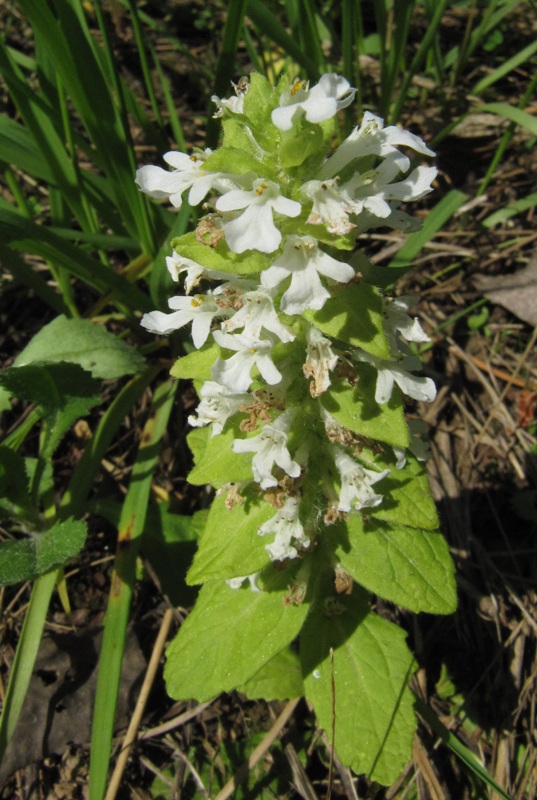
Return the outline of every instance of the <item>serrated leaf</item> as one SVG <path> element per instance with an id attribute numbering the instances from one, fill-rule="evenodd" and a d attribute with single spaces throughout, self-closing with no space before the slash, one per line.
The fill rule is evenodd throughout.
<path id="1" fill-rule="evenodd" d="M 180 379 L 196 379 L 202 381 L 206 381 L 211 380 L 211 370 L 220 353 L 218 346 L 214 343 L 208 343 L 201 348 L 177 359 L 171 369 L 170 374 L 174 377 Z"/>
<path id="2" fill-rule="evenodd" d="M 79 553 L 83 546 L 87 535 L 87 528 L 85 522 L 70 519 L 57 523 L 45 532 L 36 534 L 31 538 L 20 540 L 8 540 L 0 543 L 0 584 L 7 585 L 27 580 L 31 580 L 43 574 L 66 564 Z"/>
<path id="3" fill-rule="evenodd" d="M 289 699 L 302 696 L 304 692 L 301 670 L 301 664 L 297 653 L 290 648 L 286 648 L 276 655 L 244 684 L 237 689 L 242 692 L 250 699 L 263 699 L 267 701 Z"/>
<path id="4" fill-rule="evenodd" d="M 335 701 L 335 748 L 339 758 L 358 774 L 365 774 L 381 784 L 388 785 L 394 781 L 411 757 L 413 736 L 416 726 L 412 695 L 407 685 L 413 669 L 413 658 L 405 643 L 405 633 L 398 627 L 370 611 L 363 593 L 355 590 L 352 595 L 338 598 L 340 614 L 333 612 L 329 616 L 319 607 L 315 608 L 306 621 L 300 639 L 300 650 L 307 699 L 312 703 L 320 725 L 331 739 L 333 707 Z M 329 648 L 333 648 L 333 680 L 335 699 L 332 690 L 332 667 Z"/>
<path id="5" fill-rule="evenodd" d="M 188 573 L 187 580 L 189 584 L 197 584 L 216 579 L 229 579 L 254 573 L 266 566 L 269 560 L 265 547 L 265 541 L 257 533 L 259 526 L 275 515 L 275 510 L 270 504 L 246 492 L 242 503 L 236 502 L 232 509 L 226 505 L 227 493 L 219 496 L 213 501 L 192 567 Z"/>
<path id="6" fill-rule="evenodd" d="M 323 406 L 340 424 L 359 435 L 399 447 L 409 447 L 409 434 L 399 391 L 395 386 L 389 402 L 380 406 L 375 400 L 376 371 L 364 363 L 360 368 L 360 381 L 353 387 L 344 379 L 334 379 L 328 390 L 321 395 L 320 399 Z"/>
<path id="7" fill-rule="evenodd" d="M 375 518 L 387 521 L 393 524 L 397 524 L 429 530 L 436 530 L 439 526 L 438 516 L 424 465 L 407 453 L 407 463 L 403 469 L 398 470 L 381 458 L 377 463 L 391 467 L 391 472 L 384 480 L 382 487 L 384 498 L 383 503 L 373 510 Z"/>
<path id="8" fill-rule="evenodd" d="M 177 636 L 168 648 L 165 676 L 168 694 L 176 699 L 188 699 L 207 700 L 222 692 L 229 691 L 246 682 L 297 636 L 307 613 L 307 606 L 284 605 L 286 579 L 283 574 L 280 578 L 281 589 L 269 592 L 256 592 L 247 587 L 233 591 L 225 582 L 214 581 L 202 586 L 195 608 L 183 624 Z"/>
<path id="9" fill-rule="evenodd" d="M 304 315 L 324 333 L 354 346 L 359 347 L 378 357 L 387 359 L 391 357 L 389 345 L 384 332 L 381 295 L 376 287 L 363 283 L 343 287 L 330 298 L 326 302 L 320 311 L 306 311 Z"/>
<path id="10" fill-rule="evenodd" d="M 101 326 L 82 319 L 70 319 L 64 316 L 59 316 L 37 333 L 15 360 L 14 365 L 18 367 L 36 362 L 46 363 L 55 362 L 68 362 L 78 364 L 96 378 L 105 379 L 114 379 L 142 371 L 146 361 L 139 352 Z"/>
<path id="11" fill-rule="evenodd" d="M 186 479 L 193 485 L 202 485 L 209 484 L 217 488 L 227 483 L 239 483 L 245 481 L 252 480 L 251 454 L 245 453 L 234 453 L 231 447 L 233 440 L 238 437 L 238 432 L 232 428 L 212 438 L 210 429 L 206 428 L 188 433 L 187 440 L 195 456 L 195 466 Z M 204 433 L 206 439 L 202 439 Z"/>
<path id="12" fill-rule="evenodd" d="M 0 372 L 0 385 L 16 397 L 34 402 L 42 407 L 45 424 L 44 428 L 45 434 L 41 449 L 41 455 L 45 458 L 50 457 L 63 436 L 75 420 L 86 415 L 91 407 L 99 403 L 98 384 L 86 371 L 76 364 L 62 362 L 57 364 L 53 363 L 35 363 L 24 366 L 12 367 Z"/>
<path id="13" fill-rule="evenodd" d="M 336 554 L 342 565 L 355 580 L 370 591 L 385 599 L 403 606 L 416 613 L 421 612 L 440 614 L 450 614 L 456 610 L 457 597 L 453 563 L 445 540 L 441 533 L 385 523 L 372 517 L 365 523 L 360 515 L 350 515 L 346 525 L 346 534 L 342 526 L 336 534 L 340 542 Z"/>
<path id="14" fill-rule="evenodd" d="M 195 231 L 173 239 L 172 246 L 182 257 L 189 258 L 207 268 L 222 272 L 247 276 L 260 274 L 261 270 L 269 266 L 274 259 L 258 251 L 250 250 L 245 253 L 238 254 L 230 251 L 224 240 L 219 241 L 214 247 L 200 242 L 196 237 Z"/>

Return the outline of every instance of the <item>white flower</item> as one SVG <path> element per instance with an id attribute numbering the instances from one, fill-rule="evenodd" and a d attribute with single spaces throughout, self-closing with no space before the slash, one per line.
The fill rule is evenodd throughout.
<path id="1" fill-rule="evenodd" d="M 430 339 L 422 328 L 417 317 L 412 319 L 407 312 L 418 302 L 419 297 L 403 296 L 393 298 L 383 298 L 383 310 L 385 331 L 390 345 L 391 350 L 394 355 L 398 352 L 398 348 L 396 332 L 400 332 L 407 341 L 418 342 L 429 342 Z"/>
<path id="2" fill-rule="evenodd" d="M 353 101 L 356 92 L 345 78 L 337 75 L 327 73 L 321 77 L 318 84 L 309 89 L 307 83 L 299 80 L 295 82 L 291 88 L 283 92 L 280 98 L 280 107 L 273 110 L 271 116 L 273 124 L 282 131 L 289 131 L 304 113 L 309 122 L 316 123 L 326 120 L 334 116 L 338 110 L 345 108 Z"/>
<path id="3" fill-rule="evenodd" d="M 338 178 L 325 181 L 315 180 L 306 182 L 301 188 L 301 193 L 310 198 L 313 202 L 312 210 L 308 219 L 308 224 L 327 224 L 327 230 L 331 233 L 344 235 L 356 226 L 349 219 L 349 213 L 353 213 L 354 206 L 351 198 L 338 188 Z"/>
<path id="4" fill-rule="evenodd" d="M 292 545 L 293 541 L 300 544 L 301 548 L 307 548 L 310 544 L 310 540 L 306 535 L 299 517 L 299 502 L 296 498 L 288 497 L 282 508 L 278 510 L 275 516 L 259 527 L 258 532 L 260 536 L 275 534 L 273 543 L 265 547 L 272 561 L 281 561 L 296 558 L 298 554 L 296 547 Z"/>
<path id="5" fill-rule="evenodd" d="M 222 173 L 206 172 L 202 169 L 204 162 L 211 153 L 209 148 L 203 153 L 190 156 L 173 150 L 163 155 L 163 159 L 172 169 L 171 171 L 152 165 L 143 166 L 137 170 L 135 181 L 143 192 L 156 199 L 168 198 L 171 204 L 177 208 L 181 208 L 183 193 L 189 188 L 188 202 L 192 205 L 197 205 L 213 187 L 221 185 L 225 186 L 229 185 L 229 179 Z"/>
<path id="6" fill-rule="evenodd" d="M 236 95 L 229 98 L 220 98 L 215 95 L 211 96 L 212 102 L 216 104 L 218 111 L 212 116 L 215 118 L 220 118 L 224 116 L 224 112 L 227 111 L 233 114 L 243 114 L 244 99 L 249 87 L 248 80 L 245 78 L 240 80 L 238 84 L 232 83 Z"/>
<path id="7" fill-rule="evenodd" d="M 320 310 L 330 295 L 321 282 L 319 275 L 324 275 L 338 282 L 347 283 L 356 275 L 352 267 L 333 258 L 318 248 L 316 239 L 310 236 L 299 236 L 293 235 L 287 237 L 283 253 L 275 263 L 261 274 L 261 282 L 264 287 L 273 288 L 291 275 L 291 282 L 280 302 L 280 307 L 283 312 L 289 314 L 300 314 L 306 309 Z"/>
<path id="8" fill-rule="evenodd" d="M 200 391 L 200 402 L 196 410 L 197 416 L 188 416 L 188 422 L 193 427 L 201 427 L 212 423 L 212 437 L 221 433 L 228 419 L 236 413 L 242 405 L 248 405 L 251 401 L 250 395 L 246 393 L 237 393 L 213 381 L 206 381 Z"/>
<path id="9" fill-rule="evenodd" d="M 268 340 L 254 340 L 243 334 L 228 334 L 217 330 L 213 334 L 214 339 L 222 348 L 236 351 L 235 355 L 227 359 L 218 359 L 212 367 L 212 376 L 215 381 L 238 393 L 246 392 L 253 381 L 250 375 L 252 368 L 256 366 L 264 380 L 271 385 L 279 383 L 283 377 L 272 361 L 271 354 L 273 343 Z"/>
<path id="10" fill-rule="evenodd" d="M 207 268 L 191 259 L 182 256 L 177 251 L 173 251 L 172 255 L 166 258 L 166 264 L 169 272 L 174 281 L 178 281 L 181 274 L 186 271 L 185 286 L 185 290 L 187 294 L 195 287 L 199 284 L 200 280 L 204 278 L 208 280 L 226 280 L 233 279 L 234 276 L 231 274 Z"/>
<path id="11" fill-rule="evenodd" d="M 199 349 L 204 344 L 208 337 L 212 321 L 215 317 L 224 313 L 214 300 L 211 292 L 204 295 L 197 295 L 190 297 L 175 296 L 169 299 L 168 304 L 175 311 L 169 315 L 159 311 L 154 311 L 144 315 L 141 320 L 141 325 L 153 333 L 168 334 L 182 327 L 187 324 L 192 323 L 192 337 L 195 347 Z"/>
<path id="12" fill-rule="evenodd" d="M 306 377 L 313 377 L 313 381 L 310 388 L 311 396 L 317 397 L 328 389 L 331 383 L 329 373 L 334 370 L 338 361 L 338 357 L 334 353 L 330 345 L 330 340 L 323 336 L 319 330 L 311 325 L 307 332 L 307 340 L 308 344 L 306 352 L 306 359 L 303 370 Z"/>
<path id="13" fill-rule="evenodd" d="M 381 472 L 375 472 L 364 467 L 346 454 L 341 448 L 333 445 L 332 450 L 335 463 L 341 478 L 341 487 L 337 511 L 347 512 L 378 506 L 382 501 L 382 496 L 375 493 L 371 486 L 388 476 L 390 470 L 385 470 Z"/>
<path id="14" fill-rule="evenodd" d="M 237 439 L 233 441 L 232 448 L 234 452 L 239 453 L 253 452 L 252 469 L 255 481 L 259 483 L 262 489 L 266 489 L 272 486 L 276 486 L 278 482 L 272 474 L 272 470 L 275 464 L 281 468 L 289 477 L 297 478 L 300 474 L 301 469 L 299 464 L 292 460 L 287 445 L 287 437 L 292 417 L 296 413 L 294 409 L 283 412 L 273 423 L 265 424 L 260 434 L 248 439 Z"/>
<path id="15" fill-rule="evenodd" d="M 278 184 L 260 178 L 253 181 L 252 190 L 234 189 L 221 196 L 216 203 L 216 210 L 223 212 L 245 210 L 231 221 L 224 221 L 224 227 L 227 244 L 232 252 L 241 253 L 251 249 L 266 253 L 272 252 L 279 247 L 282 236 L 273 221 L 273 211 L 288 217 L 297 217 L 302 209 L 300 203 L 282 196 Z"/>
<path id="16" fill-rule="evenodd" d="M 257 572 L 247 576 L 241 576 L 230 579 L 226 579 L 226 583 L 231 589 L 236 590 L 241 589 L 245 580 L 248 580 L 250 584 L 250 590 L 256 592 L 261 592 L 262 590 L 259 586 L 258 581 L 260 573 Z"/>
<path id="17" fill-rule="evenodd" d="M 363 351 L 358 350 L 353 353 L 357 360 L 373 365 L 378 371 L 375 395 L 376 402 L 380 404 L 386 403 L 390 400 L 394 384 L 397 384 L 404 394 L 421 401 L 432 402 L 436 395 L 436 388 L 433 380 L 429 378 L 413 375 L 412 371 L 420 369 L 422 365 L 420 359 L 411 355 L 405 355 L 397 361 L 383 360 Z"/>
<path id="18" fill-rule="evenodd" d="M 401 171 L 407 171 L 411 163 L 406 156 L 402 156 L 397 149 L 398 146 L 403 146 L 411 149 L 422 155 L 434 156 L 434 152 L 430 150 L 418 136 L 394 126 L 384 127 L 384 121 L 369 112 L 365 112 L 361 126 L 356 128 L 350 135 L 327 160 L 320 171 L 319 178 L 324 179 L 336 176 L 351 162 L 356 159 L 372 155 L 384 158 L 391 153 L 397 152 L 401 158 Z"/>
<path id="19" fill-rule="evenodd" d="M 262 339 L 262 328 L 274 334 L 283 342 L 293 341 L 295 337 L 280 321 L 274 307 L 272 298 L 269 292 L 261 288 L 246 293 L 241 296 L 242 307 L 231 317 L 222 323 L 222 329 L 226 332 L 234 331 L 238 328 L 243 328 L 243 334 L 257 340 Z"/>
<path id="20" fill-rule="evenodd" d="M 389 154 L 376 168 L 363 173 L 357 172 L 340 190 L 353 199 L 349 204 L 355 214 L 360 214 L 364 210 L 383 220 L 391 215 L 393 208 L 389 201 L 407 201 L 420 199 L 433 188 L 431 184 L 437 173 L 436 168 L 422 166 L 418 167 L 404 179 L 397 181 L 392 180 L 404 171 L 403 163 L 408 160 L 396 151 Z"/>

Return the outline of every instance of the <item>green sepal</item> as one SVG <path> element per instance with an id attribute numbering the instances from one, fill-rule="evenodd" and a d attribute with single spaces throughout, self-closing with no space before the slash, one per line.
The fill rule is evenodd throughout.
<path id="1" fill-rule="evenodd" d="M 252 480 L 252 455 L 248 453 L 234 453 L 231 447 L 234 439 L 241 437 L 237 426 L 228 429 L 217 436 L 213 437 L 210 428 L 205 428 L 194 430 L 187 435 L 187 441 L 194 455 L 195 466 L 186 479 L 193 485 L 202 485 L 209 484 L 217 488 L 229 483 L 239 483 Z"/>
<path id="2" fill-rule="evenodd" d="M 300 234 L 311 236 L 319 242 L 340 250 L 350 251 L 354 249 L 356 245 L 356 237 L 352 231 L 346 234 L 333 234 L 328 231 L 325 224 L 314 225 L 303 222 L 300 226 Z"/>
<path id="3" fill-rule="evenodd" d="M 277 175 L 274 165 L 262 161 L 240 148 L 227 146 L 223 146 L 210 155 L 204 163 L 204 170 L 211 172 L 220 172 L 241 174 L 245 174 L 251 172 L 257 177 L 266 178 L 274 180 Z"/>
<path id="4" fill-rule="evenodd" d="M 326 302 L 320 311 L 304 311 L 304 316 L 325 334 L 354 346 L 359 347 L 377 357 L 390 360 L 391 355 L 388 341 L 384 332 L 381 294 L 375 287 L 364 283 L 341 286 Z"/>
<path id="5" fill-rule="evenodd" d="M 453 564 L 446 541 L 440 532 L 416 529 L 396 524 L 391 525 L 371 515 L 350 514 L 347 523 L 333 530 L 333 535 L 339 542 L 336 552 L 341 564 L 350 575 L 365 588 L 383 598 L 417 613 L 452 614 L 457 608 L 457 597 Z"/>
<path id="6" fill-rule="evenodd" d="M 330 388 L 319 397 L 323 407 L 343 426 L 361 436 L 383 442 L 398 447 L 406 448 L 409 444 L 409 435 L 408 426 L 405 420 L 400 391 L 395 386 L 390 401 L 380 406 L 375 400 L 376 370 L 368 365 L 360 364 L 360 379 L 353 388 L 345 379 L 334 379 Z"/>
<path id="7" fill-rule="evenodd" d="M 282 132 L 281 136 L 280 157 L 280 162 L 283 168 L 287 169 L 300 166 L 310 157 L 314 154 L 318 154 L 321 147 L 322 147 L 323 133 L 319 125 L 315 125 L 305 122 L 299 132 L 294 129 L 288 132 Z"/>
<path id="8" fill-rule="evenodd" d="M 195 350 L 188 354 L 177 359 L 170 370 L 170 374 L 174 377 L 180 379 L 193 379 L 203 381 L 211 380 L 211 369 L 219 355 L 220 351 L 219 347 L 214 342 L 204 344 L 199 350 Z"/>
<path id="9" fill-rule="evenodd" d="M 227 492 L 216 497 L 212 504 L 193 564 L 187 575 L 187 581 L 190 585 L 203 583 L 209 580 L 228 579 L 251 574 L 266 566 L 270 560 L 265 548 L 266 539 L 257 535 L 258 527 L 274 516 L 277 510 L 252 492 L 242 492 L 242 502 L 236 502 L 230 508 Z"/>
<path id="10" fill-rule="evenodd" d="M 271 124 L 271 113 L 273 109 L 277 104 L 277 93 L 266 78 L 259 73 L 254 72 L 250 76 L 250 85 L 244 99 L 244 114 L 251 122 L 255 127 L 262 127 Z"/>
<path id="11" fill-rule="evenodd" d="M 222 272 L 247 276 L 255 276 L 272 263 L 275 257 L 253 250 L 238 254 L 231 251 L 224 240 L 219 241 L 214 247 L 200 242 L 196 237 L 196 232 L 191 232 L 172 240 L 172 247 L 182 256 L 190 259 L 206 268 Z"/>
<path id="12" fill-rule="evenodd" d="M 230 691 L 245 683 L 296 637 L 306 617 L 308 606 L 284 603 L 290 571 L 280 573 L 271 568 L 272 576 L 270 591 L 252 591 L 247 581 L 241 589 L 232 589 L 223 581 L 211 581 L 202 587 L 193 611 L 182 625 L 177 636 L 167 649 L 167 660 L 164 673 L 168 692 L 175 699 L 195 699 L 202 702 L 222 692 Z"/>
<path id="13" fill-rule="evenodd" d="M 396 779 L 411 757 L 413 737 L 417 724 L 413 708 L 413 697 L 407 685 L 415 665 L 406 643 L 404 631 L 369 610 L 366 593 L 356 587 L 351 596 L 339 596 L 328 608 L 321 603 L 315 604 L 304 626 L 300 639 L 300 656 L 302 661 L 306 698 L 312 703 L 320 727 L 325 730 L 330 740 L 335 720 L 335 748 L 340 760 L 351 767 L 358 774 L 363 774 L 384 785 L 389 785 Z"/>

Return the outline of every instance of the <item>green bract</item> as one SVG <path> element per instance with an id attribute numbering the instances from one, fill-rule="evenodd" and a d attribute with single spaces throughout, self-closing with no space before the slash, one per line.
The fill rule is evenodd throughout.
<path id="1" fill-rule="evenodd" d="M 209 209 L 194 231 L 174 240 L 168 267 L 175 281 L 184 281 L 184 296 L 169 299 L 170 313 L 146 313 L 141 324 L 161 335 L 192 324 L 195 349 L 175 363 L 173 376 L 194 379 L 200 400 L 188 439 L 195 461 L 187 480 L 196 485 L 211 484 L 217 491 L 188 576 L 189 584 L 203 584 L 196 606 L 169 649 L 166 670 L 168 690 L 175 698 L 204 700 L 237 687 L 254 697 L 279 698 L 305 693 L 317 712 L 320 725 L 330 730 L 335 702 L 336 746 L 341 759 L 380 782 L 391 783 L 408 760 L 415 722 L 408 682 L 414 666 L 403 631 L 371 610 L 368 591 L 416 612 L 452 613 L 457 605 L 453 569 L 424 471 L 425 444 L 408 428 L 403 399 L 432 400 L 436 394 L 433 380 L 416 375 L 421 365 L 407 343 L 429 341 L 417 319 L 410 316 L 414 298 L 386 296 L 367 257 L 359 251 L 361 232 L 374 227 L 409 227 L 399 204 L 424 196 L 437 172 L 431 166 L 411 166 L 408 150 L 421 157 L 433 155 L 419 139 L 366 112 L 363 121 L 337 149 L 332 149 L 335 115 L 355 97 L 346 79 L 329 73 L 315 86 L 284 80 L 275 90 L 258 74 L 236 88 L 236 97 L 216 100 L 225 138 L 219 151 L 165 155 L 171 172 L 150 166 L 139 169 L 136 180 L 143 191 L 181 206 L 183 195 Z"/>

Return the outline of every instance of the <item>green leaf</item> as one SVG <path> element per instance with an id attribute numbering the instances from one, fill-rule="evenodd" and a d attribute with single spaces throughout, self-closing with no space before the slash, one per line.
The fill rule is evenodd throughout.
<path id="1" fill-rule="evenodd" d="M 202 381 L 206 381 L 211 380 L 211 370 L 220 353 L 219 347 L 214 343 L 206 343 L 203 347 L 177 359 L 170 371 L 171 376 L 180 379 L 196 379 Z"/>
<path id="2" fill-rule="evenodd" d="M 235 454 L 231 448 L 233 440 L 238 437 L 238 431 L 232 428 L 212 438 L 210 428 L 191 432 L 186 438 L 195 456 L 195 466 L 186 479 L 193 485 L 200 485 L 209 484 L 217 488 L 227 483 L 237 483 L 252 480 L 251 454 L 245 453 Z"/>
<path id="3" fill-rule="evenodd" d="M 14 366 L 18 367 L 35 362 L 68 362 L 78 364 L 96 378 L 107 379 L 115 379 L 142 371 L 145 365 L 145 360 L 137 350 L 107 331 L 104 327 L 82 319 L 70 319 L 60 315 L 37 333 L 15 360 Z"/>
<path id="4" fill-rule="evenodd" d="M 409 435 L 399 392 L 395 386 L 390 401 L 380 406 L 375 400 L 376 371 L 364 363 L 360 368 L 360 381 L 353 387 L 344 379 L 335 379 L 330 387 L 320 398 L 323 406 L 341 425 L 362 436 L 384 442 L 397 447 L 408 447 Z"/>
<path id="5" fill-rule="evenodd" d="M 328 300 L 320 311 L 306 311 L 304 316 L 325 334 L 365 350 L 380 358 L 390 359 L 391 355 L 389 345 L 383 328 L 382 301 L 380 293 L 374 286 L 363 283 L 343 287 Z"/>
<path id="6" fill-rule="evenodd" d="M 40 454 L 45 458 L 50 457 L 63 436 L 75 420 L 86 415 L 91 407 L 99 403 L 98 384 L 79 365 L 62 362 L 58 364 L 44 364 L 36 363 L 18 367 L 12 367 L 0 372 L 0 386 L 17 397 L 28 400 L 42 406 L 45 425 L 45 434 Z"/>
<path id="7" fill-rule="evenodd" d="M 283 650 L 277 654 L 244 684 L 237 689 L 246 694 L 249 699 L 263 699 L 267 701 L 289 699 L 302 696 L 304 692 L 304 687 L 302 679 L 300 660 L 296 652 L 289 647 Z"/>
<path id="8" fill-rule="evenodd" d="M 390 475 L 385 478 L 382 485 L 385 497 L 381 505 L 373 511 L 375 518 L 402 525 L 429 530 L 436 530 L 439 525 L 438 516 L 426 472 L 422 464 L 407 454 L 407 464 L 402 470 L 393 469 L 393 462 L 381 458 L 377 463 L 391 467 Z"/>
<path id="9" fill-rule="evenodd" d="M 277 577 L 281 588 L 268 592 L 257 592 L 245 587 L 234 591 L 224 582 L 214 581 L 202 586 L 195 608 L 183 624 L 177 636 L 168 649 L 165 676 L 168 694 L 176 699 L 188 699 L 207 700 L 222 692 L 230 691 L 245 683 L 296 637 L 306 616 L 307 605 L 286 605 L 284 601 L 286 580 L 285 573 Z"/>
<path id="10" fill-rule="evenodd" d="M 421 612 L 441 614 L 450 614 L 456 610 L 457 597 L 453 565 L 445 539 L 440 532 L 420 530 L 396 524 L 391 525 L 371 517 L 364 521 L 360 515 L 350 515 L 345 528 L 341 527 L 333 534 L 340 539 L 337 555 L 342 565 L 354 579 L 370 591 L 386 599 L 403 606 L 416 613 Z"/>
<path id="11" fill-rule="evenodd" d="M 259 73 L 253 72 L 250 76 L 250 85 L 244 99 L 244 114 L 255 126 L 263 126 L 269 123 L 271 119 L 271 112 L 277 103 L 275 91 L 267 79 Z"/>
<path id="12" fill-rule="evenodd" d="M 17 452 L 6 446 L 0 446 L 0 518 L 15 516 L 23 517 L 33 512 L 33 506 L 29 491 L 29 481 L 25 461 Z"/>
<path id="13" fill-rule="evenodd" d="M 274 166 L 270 166 L 239 148 L 227 146 L 223 146 L 211 154 L 204 163 L 203 169 L 208 172 L 227 172 L 239 174 L 243 174 L 251 172 L 260 177 L 273 179 L 277 176 Z"/>
<path id="14" fill-rule="evenodd" d="M 216 579 L 228 579 L 251 574 L 266 566 L 269 560 L 265 547 L 266 540 L 257 534 L 258 527 L 275 515 L 275 509 L 268 503 L 251 493 L 244 492 L 243 502 L 235 502 L 234 507 L 229 507 L 227 493 L 220 495 L 213 501 L 194 561 L 187 578 L 189 584 L 197 584 Z"/>
<path id="15" fill-rule="evenodd" d="M 369 611 L 365 594 L 355 590 L 352 595 L 339 597 L 336 609 L 315 608 L 307 619 L 300 640 L 300 652 L 305 678 L 306 697 L 313 705 L 320 727 L 324 728 L 330 741 L 335 706 L 335 748 L 339 758 L 358 774 L 366 774 L 373 780 L 387 786 L 394 781 L 411 757 L 413 735 L 416 728 L 412 696 L 407 684 L 414 666 L 412 656 L 405 643 L 405 634 L 400 628 Z M 330 654 L 333 647 L 333 677 Z"/>
<path id="16" fill-rule="evenodd" d="M 246 276 L 256 275 L 271 264 L 274 258 L 258 251 L 250 250 L 244 253 L 238 254 L 231 252 L 224 240 L 220 240 L 213 248 L 208 244 L 201 243 L 196 237 L 196 232 L 191 232 L 172 240 L 172 247 L 182 256 L 190 259 L 209 269 L 232 274 L 238 274 Z"/>
<path id="17" fill-rule="evenodd" d="M 44 533 L 36 534 L 31 538 L 20 540 L 8 540 L 0 543 L 0 584 L 7 585 L 28 580 L 32 580 L 43 574 L 66 564 L 79 553 L 83 546 L 87 535 L 86 523 L 71 519 L 56 523 Z"/>

